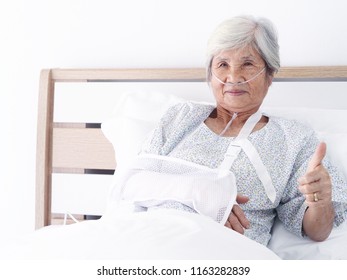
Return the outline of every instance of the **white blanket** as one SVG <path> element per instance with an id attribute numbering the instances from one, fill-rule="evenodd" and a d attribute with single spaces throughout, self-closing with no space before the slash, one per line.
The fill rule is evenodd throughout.
<path id="1" fill-rule="evenodd" d="M 88 221 L 66 226 L 50 226 L 34 232 L 29 236 L 5 242 L 1 247 L 1 259 L 8 259 L 126 259 L 130 260 L 139 259 L 143 260 L 150 259 L 164 260 L 169 259 L 233 259 L 240 260 L 249 259 L 253 260 L 274 259 L 279 259 L 276 254 L 264 246 L 253 241 L 217 223 L 211 219 L 197 214 L 174 210 L 157 210 L 147 212 L 120 214 L 115 213 L 106 216 L 99 220 Z"/>

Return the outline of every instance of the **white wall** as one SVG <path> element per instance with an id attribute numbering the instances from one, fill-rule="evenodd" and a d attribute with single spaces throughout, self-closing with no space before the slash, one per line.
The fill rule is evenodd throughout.
<path id="1" fill-rule="evenodd" d="M 13 0 L 0 2 L 0 96 L 0 115 L 2 129 L 0 151 L 0 212 L 6 226 L 1 228 L 1 234 L 11 234 L 31 231 L 34 226 L 34 200 L 36 123 L 38 83 L 40 68 L 97 67 L 203 67 L 206 41 L 211 32 L 219 22 L 234 15 L 243 14 L 251 14 L 269 17 L 276 24 L 280 37 L 282 65 L 347 65 L 347 24 L 345 0 L 308 0 L 274 1 L 245 0 L 241 1 L 223 0 L 178 0 L 174 1 L 152 0 L 74 0 L 40 1 Z"/>

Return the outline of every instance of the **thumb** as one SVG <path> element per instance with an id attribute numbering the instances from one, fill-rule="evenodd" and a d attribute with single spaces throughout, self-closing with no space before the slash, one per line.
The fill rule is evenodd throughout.
<path id="1" fill-rule="evenodd" d="M 326 154 L 326 143 L 322 142 L 320 143 L 319 143 L 310 161 L 309 162 L 307 171 L 309 172 L 314 170 L 316 167 L 320 165 L 322 161 Z"/>

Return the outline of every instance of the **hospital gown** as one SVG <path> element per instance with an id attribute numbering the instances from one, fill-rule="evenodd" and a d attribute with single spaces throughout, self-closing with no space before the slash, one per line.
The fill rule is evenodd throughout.
<path id="1" fill-rule="evenodd" d="M 306 209 L 305 198 L 298 190 L 298 178 L 305 173 L 309 159 L 318 144 L 318 140 L 313 130 L 305 125 L 293 120 L 289 120 L 269 115 L 269 120 L 265 127 L 250 134 L 249 139 L 258 152 L 269 173 L 276 191 L 276 199 L 273 204 L 267 196 L 264 187 L 259 179 L 253 166 L 242 150 L 230 168 L 235 175 L 237 183 L 237 192 L 250 198 L 248 203 L 240 205 L 251 224 L 250 228 L 244 231 L 246 236 L 262 244 L 267 245 L 271 237 L 271 228 L 277 215 L 287 229 L 297 235 L 302 237 L 302 221 Z M 214 133 L 205 125 L 204 121 L 214 109 L 214 105 L 209 105 L 190 102 L 178 104 L 170 108 L 162 118 L 158 126 L 144 144 L 141 152 L 175 157 L 212 168 L 218 168 L 233 137 L 223 137 Z M 347 186 L 337 169 L 325 158 L 323 164 L 328 169 L 333 185 L 333 198 L 336 214 L 334 225 L 338 225 L 344 221 L 346 215 L 347 201 Z M 168 201 L 161 206 L 167 208 L 173 208 L 190 211 L 191 209 L 177 202 Z"/>

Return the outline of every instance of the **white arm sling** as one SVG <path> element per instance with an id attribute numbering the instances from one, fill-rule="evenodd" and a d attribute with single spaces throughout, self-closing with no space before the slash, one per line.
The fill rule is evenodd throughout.
<path id="1" fill-rule="evenodd" d="M 256 170 L 260 179 L 264 185 L 267 194 L 273 203 L 276 195 L 271 179 L 256 150 L 247 138 L 262 115 L 258 112 L 249 118 L 234 141 L 232 141 L 219 168 L 214 169 L 173 157 L 149 154 L 139 155 L 134 162 L 117 180 L 118 198 L 121 201 L 130 201 L 137 205 L 148 207 L 158 205 L 164 201 L 172 200 L 177 201 L 190 207 L 202 215 L 207 216 L 224 225 L 236 200 L 237 191 L 235 175 L 229 170 L 242 148 L 250 159 Z"/>

